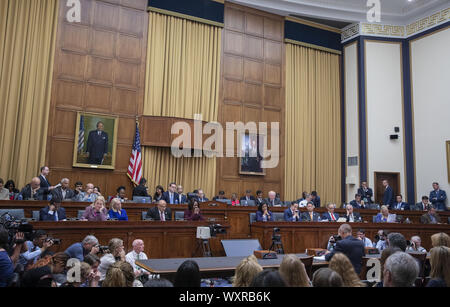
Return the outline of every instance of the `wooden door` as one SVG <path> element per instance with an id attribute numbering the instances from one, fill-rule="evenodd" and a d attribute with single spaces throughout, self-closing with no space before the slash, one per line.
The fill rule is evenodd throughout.
<path id="1" fill-rule="evenodd" d="M 375 177 L 374 185 L 375 203 L 381 204 L 383 200 L 383 197 L 385 189 L 382 183 L 384 179 L 385 180 L 388 180 L 389 184 L 392 188 L 394 193 L 394 198 L 395 200 L 395 195 L 400 193 L 401 195 L 400 182 L 400 173 L 382 172 L 375 172 L 374 178 Z"/>

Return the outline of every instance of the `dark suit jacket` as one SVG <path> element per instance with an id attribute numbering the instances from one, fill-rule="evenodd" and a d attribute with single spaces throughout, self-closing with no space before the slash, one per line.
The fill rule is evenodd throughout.
<path id="1" fill-rule="evenodd" d="M 264 200 L 266 204 L 270 207 L 271 206 L 281 206 L 282 204 L 281 200 L 277 198 L 274 199 L 273 204 L 272 203 L 269 199 L 270 198 L 265 198 Z"/>
<path id="2" fill-rule="evenodd" d="M 354 220 L 355 222 L 360 221 L 362 222 L 362 219 L 359 213 L 354 211 L 353 212 Z M 345 218 L 346 216 L 346 221 L 349 222 L 349 216 L 346 215 Z"/>
<path id="3" fill-rule="evenodd" d="M 258 210 L 256 213 L 256 220 L 259 221 L 263 221 L 263 214 L 262 212 Z M 271 211 L 268 211 L 269 217 L 268 215 L 267 221 L 272 221 L 274 220 L 273 215 Z"/>
<path id="4" fill-rule="evenodd" d="M 390 207 L 394 202 L 394 194 L 392 189 L 389 185 L 385 190 L 383 198 L 383 204 L 388 206 Z"/>
<path id="5" fill-rule="evenodd" d="M 324 220 L 333 221 L 329 212 L 327 212 L 322 215 L 322 220 Z M 339 218 L 339 214 L 335 213 L 332 214 L 334 215 L 336 222 Z"/>
<path id="6" fill-rule="evenodd" d="M 293 218 L 294 215 L 293 214 L 291 208 L 289 208 L 284 211 L 284 221 L 294 221 Z M 301 215 L 302 217 L 300 210 L 298 213 L 298 218 L 295 219 L 295 221 L 300 221 L 301 219 Z"/>
<path id="7" fill-rule="evenodd" d="M 62 188 L 60 187 L 56 188 L 51 191 L 52 199 L 62 201 L 65 199 L 69 199 L 72 200 L 75 196 L 75 194 L 73 190 L 69 189 L 66 190 L 66 194 L 64 199 L 63 200 L 62 193 Z"/>
<path id="8" fill-rule="evenodd" d="M 410 208 L 409 204 L 408 204 L 404 202 L 402 202 L 400 208 L 397 208 L 398 204 L 399 203 L 395 202 L 391 205 L 390 209 L 393 210 L 410 210 Z"/>
<path id="9" fill-rule="evenodd" d="M 147 217 L 158 221 L 160 220 L 160 216 L 158 207 L 156 206 L 151 208 L 150 208 L 147 213 Z M 170 208 L 166 208 L 165 213 L 165 219 L 166 221 L 170 221 L 172 216 Z"/>
<path id="10" fill-rule="evenodd" d="M 40 180 L 40 186 L 43 192 L 44 196 L 44 200 L 46 200 L 49 193 L 50 193 L 49 190 L 48 190 L 51 185 L 48 180 L 48 177 L 47 179 L 45 178 L 41 175 L 38 176 L 38 177 Z"/>
<path id="11" fill-rule="evenodd" d="M 184 194 L 181 194 L 181 201 L 180 198 L 180 194 L 176 194 L 178 195 L 178 199 L 177 197 L 179 203 L 181 204 L 185 204 L 188 203 L 187 198 L 188 197 Z"/>
<path id="12" fill-rule="evenodd" d="M 301 221 L 307 221 L 311 222 L 311 218 L 309 212 L 303 212 L 303 214 L 301 216 Z M 313 218 L 312 222 L 317 222 L 319 220 L 320 214 L 316 212 L 313 212 Z"/>
<path id="13" fill-rule="evenodd" d="M 416 205 L 411 206 L 410 210 L 419 211 L 423 211 L 427 210 L 427 207 L 429 206 L 425 206 L 425 209 L 423 203 L 421 202 L 418 203 L 414 204 Z"/>
<path id="14" fill-rule="evenodd" d="M 48 213 L 49 211 L 49 206 L 46 207 L 40 210 L 40 221 L 55 221 L 55 214 L 52 215 Z M 58 216 L 58 221 L 66 219 L 66 215 L 65 208 L 61 207 L 57 210 Z"/>
<path id="15" fill-rule="evenodd" d="M 316 198 L 312 200 L 313 203 L 316 208 L 320 207 L 321 201 L 319 196 L 316 196 Z"/>
<path id="16" fill-rule="evenodd" d="M 166 201 L 167 204 L 171 204 L 170 201 L 170 196 L 168 191 L 165 191 L 163 194 L 162 199 Z M 175 191 L 173 194 L 173 200 L 172 204 L 178 204 L 179 202 L 179 198 L 177 193 Z"/>
<path id="17" fill-rule="evenodd" d="M 434 190 L 430 192 L 429 199 L 432 204 L 436 206 L 437 209 L 439 209 L 439 205 L 440 206 L 445 208 L 445 199 L 447 198 L 446 193 L 445 191 L 441 190 L 438 191 L 438 193 Z"/>
<path id="18" fill-rule="evenodd" d="M 363 208 L 363 209 L 366 207 L 362 207 L 358 202 L 357 204 L 356 200 L 352 200 L 350 203 L 353 207 L 354 208 L 359 209 Z"/>
<path id="19" fill-rule="evenodd" d="M 433 221 L 432 220 L 429 213 L 427 211 L 427 213 L 421 216 L 420 221 L 421 223 L 425 224 L 429 224 Z M 437 223 L 440 223 L 441 221 L 441 220 L 438 214 L 435 214 L 435 218 Z"/>
<path id="20" fill-rule="evenodd" d="M 44 191 L 41 187 L 35 194 L 33 198 L 31 195 L 31 191 L 32 191 L 30 184 L 28 184 L 23 188 L 19 194 L 20 195 L 21 195 L 23 200 L 32 199 L 37 200 L 46 200 L 46 196 L 44 199 Z"/>
<path id="21" fill-rule="evenodd" d="M 357 274 L 360 274 L 362 262 L 362 259 L 365 254 L 364 244 L 362 241 L 355 238 L 351 236 L 349 236 L 344 239 L 337 242 L 335 247 L 331 253 L 325 255 L 325 260 L 330 261 L 334 254 L 340 252 L 346 255 L 352 263 L 355 270 Z"/>
<path id="22" fill-rule="evenodd" d="M 365 192 L 363 188 L 359 188 L 357 193 L 361 195 L 362 196 L 361 198 L 363 201 L 365 197 L 368 201 L 368 203 L 372 203 L 373 191 L 371 188 L 368 188 Z"/>
<path id="23" fill-rule="evenodd" d="M 133 189 L 133 191 L 132 195 L 135 196 L 150 197 L 150 196 L 147 191 L 147 188 L 145 186 L 139 185 Z"/>
<path id="24" fill-rule="evenodd" d="M 240 201 L 245 200 L 247 200 L 246 197 L 247 196 L 244 196 L 240 198 Z M 254 196 L 250 196 L 250 200 L 255 200 L 256 203 L 256 200 Z"/>
<path id="25" fill-rule="evenodd" d="M 265 203 L 265 199 L 263 198 L 262 197 L 261 201 L 257 198 L 255 198 L 255 202 L 256 206 L 258 206 L 264 203 Z"/>
<path id="26" fill-rule="evenodd" d="M 86 152 L 89 152 L 89 164 L 101 164 L 103 157 L 108 151 L 108 134 L 102 130 L 99 136 L 97 129 L 89 132 L 88 140 L 87 143 Z"/>
<path id="27" fill-rule="evenodd" d="M 205 197 L 204 197 L 201 201 L 199 197 L 197 197 L 197 201 L 200 202 L 205 202 L 209 201 L 209 199 Z"/>

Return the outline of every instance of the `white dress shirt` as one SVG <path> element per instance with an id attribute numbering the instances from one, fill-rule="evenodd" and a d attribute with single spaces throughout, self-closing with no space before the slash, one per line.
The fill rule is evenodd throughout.
<path id="1" fill-rule="evenodd" d="M 135 273 L 139 271 L 145 271 L 145 270 L 137 266 L 135 263 L 136 260 L 146 260 L 148 259 L 146 254 L 143 252 L 142 252 L 138 254 L 133 250 L 127 254 L 126 255 L 126 260 L 133 268 Z"/>

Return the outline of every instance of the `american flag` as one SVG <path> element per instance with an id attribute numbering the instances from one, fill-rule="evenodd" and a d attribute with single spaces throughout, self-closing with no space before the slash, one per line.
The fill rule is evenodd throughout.
<path id="1" fill-rule="evenodd" d="M 142 167 L 141 152 L 140 137 L 138 125 L 138 122 L 136 122 L 136 132 L 135 136 L 132 150 L 130 160 L 127 174 L 128 176 L 134 184 L 138 185 L 140 180 L 142 177 Z"/>
<path id="2" fill-rule="evenodd" d="M 82 114 L 80 117 L 80 123 L 78 139 L 78 153 L 80 153 L 83 151 L 84 147 L 84 117 Z"/>

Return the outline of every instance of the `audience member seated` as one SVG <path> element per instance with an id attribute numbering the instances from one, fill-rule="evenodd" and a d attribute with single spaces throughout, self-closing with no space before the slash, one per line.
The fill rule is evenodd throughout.
<path id="1" fill-rule="evenodd" d="M 159 186 L 156 186 L 155 191 L 153 198 L 153 202 L 156 203 L 160 200 L 164 199 L 163 198 L 164 189 L 161 185 L 157 185 Z"/>
<path id="2" fill-rule="evenodd" d="M 116 191 L 117 191 L 117 195 L 114 197 L 110 199 L 114 199 L 113 198 L 120 200 L 120 202 L 124 202 L 128 200 L 128 198 L 126 198 L 126 188 L 123 186 L 119 186 L 121 187 L 118 187 Z"/>
<path id="3" fill-rule="evenodd" d="M 220 191 L 219 191 L 218 195 L 214 197 L 213 198 L 214 202 L 215 201 L 219 199 L 226 199 L 225 193 L 226 192 L 222 190 Z"/>
<path id="4" fill-rule="evenodd" d="M 133 189 L 132 196 L 150 197 L 149 193 L 148 195 L 147 181 L 145 178 L 141 178 L 138 185 Z"/>
<path id="5" fill-rule="evenodd" d="M 270 207 L 272 207 L 276 206 L 280 207 L 282 204 L 281 200 L 277 199 L 276 197 L 276 193 L 274 191 L 270 191 L 269 193 L 268 191 L 268 198 L 265 199 L 265 203 Z"/>
<path id="6" fill-rule="evenodd" d="M 314 212 L 315 207 L 313 203 L 314 202 L 308 202 L 307 207 L 307 212 L 303 212 L 302 216 L 301 217 L 301 221 L 313 222 L 317 222 L 320 221 L 320 214 L 316 212 Z"/>
<path id="7" fill-rule="evenodd" d="M 406 252 L 418 252 L 425 253 L 427 252 L 426 249 L 421 246 L 421 238 L 418 236 L 412 236 L 408 246 L 407 247 Z"/>
<path id="8" fill-rule="evenodd" d="M 235 270 L 235 274 L 232 280 L 232 287 L 249 287 L 251 283 L 257 274 L 263 271 L 263 269 L 259 263 L 258 263 L 257 259 L 254 255 L 250 255 L 241 261 Z"/>
<path id="9" fill-rule="evenodd" d="M 387 248 L 387 235 L 388 235 L 387 231 L 381 230 L 379 230 L 374 240 L 374 247 L 378 249 L 380 252 Z"/>
<path id="10" fill-rule="evenodd" d="M 163 197 L 162 199 L 168 204 L 179 204 L 179 198 L 177 193 L 176 192 L 177 187 L 176 183 L 173 182 L 169 184 L 168 189 L 167 191 L 163 193 Z"/>
<path id="11" fill-rule="evenodd" d="M 330 202 L 327 206 L 327 208 L 328 212 L 327 212 L 322 215 L 322 220 L 335 221 L 337 221 L 339 218 L 339 214 L 335 213 L 334 213 L 336 206 L 335 204 L 331 203 Z"/>
<path id="12" fill-rule="evenodd" d="M 145 248 L 143 240 L 139 239 L 137 239 L 132 242 L 132 246 L 133 248 L 125 257 L 126 261 L 132 266 L 136 277 L 138 277 L 142 275 L 149 275 L 149 272 L 136 265 L 135 261 L 138 260 L 148 260 L 147 256 L 144 252 L 144 248 Z"/>
<path id="13" fill-rule="evenodd" d="M 366 205 L 372 203 L 373 190 L 367 186 L 367 182 L 363 181 L 362 183 L 361 181 L 361 187 L 358 189 L 357 194 L 361 195 L 362 199 Z"/>
<path id="14" fill-rule="evenodd" d="M 346 222 L 362 222 L 362 219 L 359 213 L 358 212 L 354 212 L 354 208 L 351 204 L 347 204 L 346 207 Z"/>
<path id="15" fill-rule="evenodd" d="M 108 212 L 109 219 L 116 219 L 120 221 L 128 221 L 128 217 L 125 209 L 122 209 L 122 205 L 120 199 L 118 198 L 113 198 L 110 203 L 110 209 Z"/>
<path id="16" fill-rule="evenodd" d="M 202 189 L 198 189 L 198 193 L 197 193 L 198 195 L 197 200 L 200 202 L 206 202 L 210 200 L 205 196 L 205 195 Z"/>
<path id="17" fill-rule="evenodd" d="M 84 192 L 80 192 L 78 195 L 78 201 L 89 202 L 95 202 L 95 200 L 99 197 L 97 193 L 94 192 L 94 186 L 92 183 L 88 183 L 87 185 L 86 183 L 86 191 Z"/>
<path id="18" fill-rule="evenodd" d="M 434 205 L 429 205 L 428 208 L 428 212 L 421 216 L 420 221 L 421 223 L 426 224 L 437 224 L 441 222 L 440 216 L 436 213 L 437 210 Z"/>
<path id="19" fill-rule="evenodd" d="M 387 235 L 387 246 L 391 247 L 392 248 L 398 248 L 402 251 L 405 252 L 407 247 L 407 243 L 405 237 L 400 233 L 392 232 Z"/>
<path id="20" fill-rule="evenodd" d="M 434 182 L 432 186 L 433 186 L 433 191 L 430 192 L 429 198 L 431 202 L 435 207 L 437 211 L 445 211 L 446 209 L 445 203 L 446 197 L 447 199 L 446 193 L 444 190 L 440 190 L 439 185 L 439 183 L 435 182 Z"/>
<path id="21" fill-rule="evenodd" d="M 297 200 L 295 201 L 299 203 L 302 201 L 306 199 L 306 195 L 309 194 L 305 191 L 303 191 L 302 194 L 301 198 L 300 198 Z"/>
<path id="22" fill-rule="evenodd" d="M 419 266 L 417 261 L 410 255 L 404 252 L 397 252 L 388 257 L 384 265 L 383 276 L 383 287 L 410 287 L 414 286 L 415 281 L 419 274 Z"/>
<path id="23" fill-rule="evenodd" d="M 261 288 L 274 287 L 287 287 L 287 283 L 278 271 L 271 269 L 267 269 L 257 274 L 250 285 L 250 287 L 257 287 Z"/>
<path id="24" fill-rule="evenodd" d="M 78 267 L 79 271 L 79 279 L 75 279 L 71 282 L 67 281 L 59 287 L 72 287 L 70 288 L 77 287 L 75 288 L 82 287 L 96 287 L 98 286 L 98 282 L 93 274 L 91 267 L 88 263 L 84 262 L 81 262 Z M 68 269 L 74 268 L 72 267 L 68 267 Z"/>
<path id="25" fill-rule="evenodd" d="M 365 230 L 363 229 L 359 229 L 357 232 L 357 239 L 361 240 L 364 244 L 365 247 L 373 247 L 373 244 L 371 240 L 365 236 Z"/>
<path id="26" fill-rule="evenodd" d="M 298 208 L 298 204 L 294 202 L 293 204 L 292 202 L 290 208 L 286 209 L 284 212 L 284 221 L 291 221 L 289 222 L 296 221 L 300 221 L 301 219 L 300 213 Z"/>
<path id="27" fill-rule="evenodd" d="M 187 201 L 187 197 L 184 193 L 183 195 L 183 187 L 182 185 L 178 185 L 177 187 L 178 201 L 179 204 L 185 204 L 189 201 Z"/>
<path id="28" fill-rule="evenodd" d="M 279 272 L 289 287 L 310 287 L 311 285 L 310 281 L 306 272 L 305 267 L 301 260 L 297 256 L 293 254 L 288 254 L 284 256 L 279 268 Z"/>
<path id="29" fill-rule="evenodd" d="M 2 178 L 0 178 L 0 200 L 8 200 L 10 199 L 9 190 L 4 187 L 4 182 Z"/>
<path id="30" fill-rule="evenodd" d="M 15 186 L 15 184 L 13 180 L 8 180 L 5 185 L 5 187 L 9 192 L 9 199 L 13 201 L 20 192 Z"/>
<path id="31" fill-rule="evenodd" d="M 98 186 L 94 186 L 93 192 L 98 196 L 96 197 L 101 196 L 102 196 L 100 187 Z"/>
<path id="32" fill-rule="evenodd" d="M 21 282 L 21 286 L 30 288 L 33 287 L 51 287 L 56 285 L 53 279 L 54 275 L 63 273 L 66 267 L 69 257 L 66 253 L 60 252 L 52 256 L 49 264 L 41 267 L 28 270 L 24 274 Z"/>
<path id="33" fill-rule="evenodd" d="M 169 280 L 162 278 L 158 279 L 149 279 L 144 285 L 144 287 L 149 287 L 153 288 L 154 287 L 158 288 L 160 287 L 164 288 L 173 287 L 173 285 Z"/>
<path id="34" fill-rule="evenodd" d="M 184 287 L 182 288 L 190 287 L 188 288 L 195 287 L 200 287 L 201 283 L 200 270 L 198 265 L 195 261 L 191 260 L 186 260 L 181 264 L 177 270 L 174 283 L 174 287 Z"/>
<path id="35" fill-rule="evenodd" d="M 7 251 L 9 243 L 9 232 L 2 227 L 0 227 L 0 288 L 8 286 L 12 280 L 14 275 L 14 265 Z"/>
<path id="36" fill-rule="evenodd" d="M 87 221 L 106 221 L 108 216 L 108 214 L 107 210 L 105 206 L 105 200 L 103 196 L 99 196 L 94 202 L 94 203 L 86 207 L 85 211 L 82 217 L 82 220 Z"/>
<path id="37" fill-rule="evenodd" d="M 43 196 L 44 200 L 47 200 L 47 196 L 55 187 L 50 184 L 48 180 L 49 170 L 50 169 L 46 166 L 42 166 L 40 170 L 41 172 L 39 176 L 38 177 L 40 180 L 40 187 L 43 192 L 44 195 Z"/>
<path id="38" fill-rule="evenodd" d="M 104 287 L 112 287 L 116 288 L 121 287 L 123 288 L 128 287 L 143 287 L 142 283 L 135 279 L 134 272 L 132 266 L 127 262 L 122 260 L 111 264 L 108 268 L 101 286 Z"/>
<path id="39" fill-rule="evenodd" d="M 123 244 L 123 240 L 122 240 L 118 238 L 114 238 L 109 241 L 108 248 L 109 252 L 104 255 L 100 260 L 99 270 L 101 274 L 100 282 L 101 281 L 105 279 L 107 271 L 108 271 L 109 267 L 117 261 L 126 261 L 125 257 L 125 253 Z M 134 272 L 133 275 L 134 277 Z"/>
<path id="40" fill-rule="evenodd" d="M 392 210 L 410 210 L 410 208 L 408 204 L 404 202 L 401 194 L 397 194 L 399 195 L 396 195 L 396 201 L 391 207 Z"/>
<path id="41" fill-rule="evenodd" d="M 383 273 L 384 269 L 384 265 L 388 257 L 397 252 L 401 252 L 402 251 L 398 248 L 393 248 L 387 247 L 389 248 L 385 248 L 381 253 L 380 260 L 380 266 L 381 264 L 380 270 L 381 268 L 380 275 L 380 281 L 375 284 L 374 287 L 383 287 L 383 277 L 384 279 Z"/>
<path id="42" fill-rule="evenodd" d="M 164 200 L 160 200 L 157 202 L 157 206 L 150 208 L 147 213 L 147 218 L 150 218 L 156 221 L 170 221 L 172 217 L 171 210 L 170 208 L 167 208 L 167 204 Z"/>
<path id="43" fill-rule="evenodd" d="M 70 182 L 68 178 L 63 178 L 60 183 L 60 186 L 55 188 L 51 191 L 52 199 L 57 199 L 61 201 L 67 200 L 71 200 L 75 197 L 75 193 L 69 188 L 69 184 Z"/>
<path id="44" fill-rule="evenodd" d="M 244 197 L 243 195 L 240 199 L 241 201 L 244 200 L 248 201 L 250 200 L 254 200 L 256 201 L 255 197 L 251 195 L 251 190 L 246 190 L 246 193 Z"/>
<path id="45" fill-rule="evenodd" d="M 427 211 L 430 204 L 428 196 L 422 196 L 422 201 L 414 205 L 410 208 L 411 210 L 420 211 Z"/>
<path id="46" fill-rule="evenodd" d="M 376 224 L 377 223 L 384 222 L 391 223 L 395 223 L 396 221 L 396 215 L 394 214 L 390 214 L 387 206 L 386 205 L 382 205 L 380 211 L 380 213 L 378 213 L 375 219 Z"/>
<path id="47" fill-rule="evenodd" d="M 430 260 L 431 269 L 430 274 L 431 280 L 428 282 L 427 287 L 450 287 L 450 248 L 443 246 L 438 246 L 440 247 L 435 247 L 430 250 L 431 255 Z"/>
<path id="48" fill-rule="evenodd" d="M 236 193 L 232 193 L 231 200 L 232 207 L 233 206 L 239 206 L 240 204 L 240 202 L 238 198 Z"/>
<path id="49" fill-rule="evenodd" d="M 91 268 L 91 272 L 86 283 L 86 285 L 81 285 L 81 287 L 98 287 L 100 282 L 101 274 L 98 270 L 98 268 L 100 264 L 100 260 L 98 256 L 93 254 L 89 254 L 84 258 L 84 262 L 89 264 Z"/>
<path id="50" fill-rule="evenodd" d="M 311 194 L 311 200 L 313 203 L 315 207 L 315 208 L 319 208 L 321 205 L 321 203 L 320 196 L 318 196 L 316 191 L 312 191 Z"/>
<path id="51" fill-rule="evenodd" d="M 84 238 L 82 242 L 75 243 L 68 247 L 65 251 L 66 254 L 71 258 L 76 258 L 81 261 L 84 261 L 85 257 L 90 254 L 93 255 L 97 255 L 99 251 L 98 240 L 95 236 L 89 235 Z"/>
<path id="52" fill-rule="evenodd" d="M 39 220 L 42 221 L 64 221 L 68 218 L 66 218 L 66 213 L 65 208 L 61 206 L 61 203 L 59 198 L 52 198 L 48 206 L 40 210 L 39 215 Z"/>
<path id="53" fill-rule="evenodd" d="M 273 221 L 273 216 L 272 212 L 268 210 L 268 206 L 266 203 L 262 203 L 264 204 L 259 205 L 256 214 L 256 220 L 265 222 L 268 221 Z"/>
<path id="54" fill-rule="evenodd" d="M 312 282 L 313 287 L 343 287 L 344 285 L 342 277 L 336 272 L 335 271 L 328 268 L 321 268 L 316 271 L 315 271 L 313 275 Z"/>
<path id="55" fill-rule="evenodd" d="M 356 273 L 352 264 L 347 256 L 342 253 L 336 253 L 332 258 L 329 264 L 329 268 L 333 270 L 339 274 L 342 278 L 344 287 L 365 287 L 365 284 L 361 281 L 359 277 Z"/>
<path id="56" fill-rule="evenodd" d="M 40 180 L 38 177 L 34 177 L 31 182 L 24 187 L 19 194 L 18 197 L 19 200 L 44 200 L 44 191 L 40 186 Z M 46 196 L 45 199 L 46 201 Z"/>
<path id="57" fill-rule="evenodd" d="M 299 207 L 302 208 L 307 206 L 308 202 L 311 202 L 312 199 L 311 194 L 306 194 L 304 198 L 305 199 L 302 199 L 299 203 Z"/>
<path id="58" fill-rule="evenodd" d="M 201 213 L 200 210 L 200 206 L 199 202 L 195 199 L 191 199 L 191 200 L 188 205 L 188 210 L 187 208 L 184 212 L 184 218 L 185 220 L 194 221 L 200 221 L 204 220 L 204 218 Z"/>
<path id="59" fill-rule="evenodd" d="M 336 242 L 336 246 L 331 252 L 327 251 L 325 255 L 325 260 L 330 261 L 336 253 L 340 252 L 345 254 L 350 260 L 357 274 L 359 274 L 361 270 L 361 264 L 362 258 L 365 254 L 364 244 L 359 240 L 353 237 L 352 236 L 352 227 L 348 224 L 342 224 L 338 230 L 338 234 L 342 239 Z"/>
<path id="60" fill-rule="evenodd" d="M 258 206 L 264 202 L 265 202 L 265 201 L 263 197 L 263 192 L 261 190 L 257 190 L 256 194 L 257 196 L 255 201 L 255 205 Z"/>
<path id="61" fill-rule="evenodd" d="M 82 182 L 78 181 L 75 184 L 74 190 L 74 195 L 73 200 L 76 201 L 82 201 L 82 199 L 84 196 L 83 186 Z"/>
<path id="62" fill-rule="evenodd" d="M 445 233 L 441 232 L 442 233 L 437 233 L 432 235 L 431 237 L 432 247 L 443 246 L 449 247 L 450 249 L 450 236 Z"/>
<path id="63" fill-rule="evenodd" d="M 355 194 L 355 199 L 350 202 L 350 203 L 353 207 L 357 209 L 366 208 L 364 201 L 362 201 L 362 196 L 359 194 Z"/>

